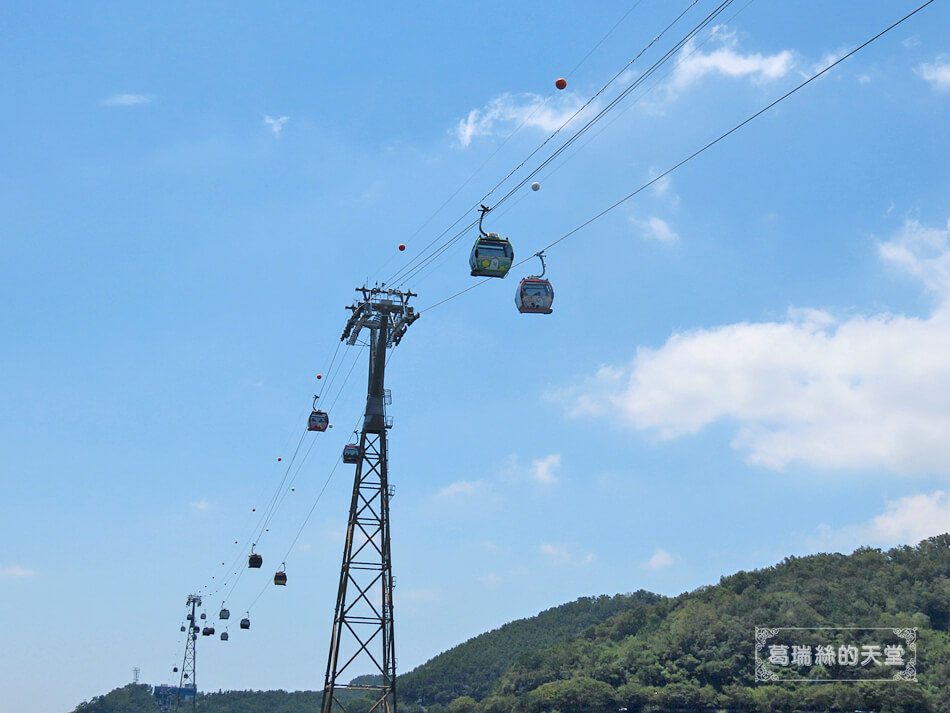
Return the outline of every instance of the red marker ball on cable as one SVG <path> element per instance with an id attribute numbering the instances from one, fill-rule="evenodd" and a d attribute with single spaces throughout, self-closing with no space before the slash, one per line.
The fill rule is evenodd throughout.
<path id="1" fill-rule="evenodd" d="M 281 462 L 282 460 L 281 456 L 280 458 L 279 456 L 277 459 L 278 462 Z"/>
<path id="2" fill-rule="evenodd" d="M 558 78 L 555 83 L 555 85 L 557 89 L 562 90 L 566 88 L 567 84 L 567 83 L 566 79 L 562 78 Z"/>
<path id="3" fill-rule="evenodd" d="M 399 244 L 398 248 L 400 251 L 404 251 L 406 249 L 406 245 L 404 244 Z"/>
<path id="4" fill-rule="evenodd" d="M 319 380 L 322 379 L 322 374 L 318 374 L 316 378 Z"/>

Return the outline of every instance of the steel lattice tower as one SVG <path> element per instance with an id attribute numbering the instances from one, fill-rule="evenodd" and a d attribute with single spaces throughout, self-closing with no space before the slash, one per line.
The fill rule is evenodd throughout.
<path id="1" fill-rule="evenodd" d="M 360 459 L 357 463 L 347 528 L 324 687 L 321 713 L 348 713 L 338 693 L 353 690 L 369 693 L 376 699 L 369 712 L 396 713 L 396 666 L 394 640 L 393 583 L 390 542 L 389 501 L 392 493 L 388 480 L 387 430 L 392 424 L 384 410 L 390 399 L 384 384 L 387 348 L 397 345 L 407 329 L 420 316 L 407 304 L 412 292 L 363 287 L 358 290 L 363 297 L 347 309 L 353 311 L 341 338 L 351 345 L 355 344 L 362 329 L 370 330 L 368 391 L 360 442 Z M 370 674 L 373 678 L 359 684 L 345 683 L 358 674 Z"/>
<path id="2" fill-rule="evenodd" d="M 196 673 L 196 654 L 197 626 L 196 610 L 202 603 L 201 596 L 193 594 L 188 596 L 186 606 L 190 607 L 189 623 L 187 629 L 185 650 L 175 708 L 177 712 L 181 706 L 183 689 L 192 688 L 192 711 L 196 711 L 197 696 Z"/>

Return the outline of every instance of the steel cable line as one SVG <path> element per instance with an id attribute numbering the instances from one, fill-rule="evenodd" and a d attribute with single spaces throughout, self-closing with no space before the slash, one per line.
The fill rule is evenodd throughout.
<path id="1" fill-rule="evenodd" d="M 895 28 L 934 2 L 936 0 L 929 0 L 921 5 L 794 87 L 790 90 L 669 168 L 590 218 L 542 248 L 539 252 L 547 251 L 578 232 L 651 186 L 701 154 L 797 92 L 839 64 Z M 493 278 L 486 278 L 470 286 L 421 310 L 420 314 L 435 308 L 483 284 Z M 517 267 L 532 259 L 534 255 L 524 259 L 511 267 Z"/>
<path id="2" fill-rule="evenodd" d="M 407 241 L 411 240 L 423 230 L 429 222 L 448 205 L 451 200 L 455 198 L 488 163 L 500 152 L 513 136 L 519 132 L 535 114 L 545 107 L 550 100 L 557 92 L 553 92 L 548 94 L 540 104 L 536 104 L 529 114 L 521 121 L 515 129 L 511 131 L 495 149 L 469 176 L 432 214 L 414 233 L 410 235 Z M 577 70 L 600 46 L 642 2 L 642 0 L 637 0 L 637 2 L 627 10 L 624 14 L 601 38 L 573 68 L 564 76 L 570 78 Z M 573 116 L 568 121 L 557 130 L 555 134 L 574 118 Z M 482 198 L 482 201 L 486 199 L 495 189 L 493 189 L 486 196 Z M 386 266 L 392 261 L 387 261 Z M 530 158 L 530 154 L 528 159 L 525 159 L 526 162 Z M 694 4 L 699 0 L 694 0 Z M 573 115 L 576 117 L 577 112 Z M 432 245 L 432 243 L 430 243 L 428 247 Z M 507 179 L 507 176 L 502 182 Z M 510 172 L 508 178 L 511 175 Z M 457 223 L 453 223 L 454 226 Z"/>
<path id="3" fill-rule="evenodd" d="M 685 9 L 668 25 L 657 35 L 633 58 L 564 122 L 522 161 L 491 189 L 468 211 L 461 216 L 425 247 L 420 253 L 391 277 L 386 280 L 384 284 L 392 283 L 396 279 L 400 279 L 400 284 L 404 284 L 416 268 L 412 267 L 415 262 L 421 259 L 425 262 L 430 258 L 424 258 L 425 252 L 460 222 L 472 210 L 485 201 L 502 185 L 557 135 L 613 83 L 622 75 L 696 4 L 700 0 L 692 0 Z M 461 230 L 462 234 L 471 229 L 477 221 L 474 221 Z M 715 13 L 721 12 L 724 6 L 730 4 L 733 0 L 726 0 Z M 712 19 L 707 17 L 706 24 Z M 456 235 L 452 242 L 460 236 Z"/>
<path id="4" fill-rule="evenodd" d="M 431 220 L 449 204 L 461 191 L 509 141 L 539 110 L 543 108 L 555 93 L 551 93 L 524 118 L 521 122 L 502 142 L 475 170 L 441 206 L 426 219 L 420 227 L 409 236 L 409 241 L 420 233 Z M 632 12 L 641 4 L 642 0 L 638 0 L 627 11 L 587 53 L 565 77 L 571 77 Z M 425 247 L 417 256 L 410 260 L 410 264 L 421 257 L 424 252 L 436 242 L 462 219 L 470 211 L 466 211 L 463 215 Z M 386 267 L 392 262 L 392 258 L 385 263 L 382 269 Z M 477 205 L 468 210 L 474 209 Z M 481 200 L 485 200 L 486 196 Z"/>
<path id="5" fill-rule="evenodd" d="M 295 485 L 297 479 L 318 439 L 312 439 L 310 444 L 303 456 L 292 478 L 284 489 L 283 485 L 293 463 L 289 465 L 284 477 L 276 492 L 256 538 L 252 539 L 255 546 L 263 540 L 265 534 L 269 531 L 268 526 L 271 522 L 284 501 Z M 356 365 L 359 361 L 359 353 L 358 351 L 345 377 L 329 410 L 332 410 L 343 391 Z M 221 585 L 215 593 L 225 586 Z M 244 548 L 251 542 L 249 539 Z M 237 556 L 243 557 L 243 552 Z M 297 455 L 295 451 L 294 460 Z M 305 436 L 307 431 L 303 431 Z"/>
<path id="6" fill-rule="evenodd" d="M 623 109 L 565 158 L 554 166 L 551 170 L 545 173 L 541 180 L 546 180 L 556 173 L 567 163 L 581 152 L 625 114 L 659 86 L 665 78 L 669 77 L 683 62 L 691 57 L 710 41 L 713 36 L 712 32 L 704 39 L 696 44 L 688 53 L 684 52 L 668 71 L 658 76 L 654 82 L 644 91 L 636 97 Z M 752 4 L 756 0 L 748 0 L 745 4 L 728 18 L 723 23 L 728 24 Z M 525 198 L 525 193 L 516 201 L 515 205 Z M 506 210 L 499 215 L 505 215 Z"/>
<path id="7" fill-rule="evenodd" d="M 296 534 L 282 560 L 285 564 L 314 512 L 331 480 L 334 474 L 342 461 L 342 452 L 326 479 L 308 513 Z M 253 607 L 271 584 L 268 581 L 248 608 L 248 612 Z M 395 346 L 386 358 L 386 366 L 388 366 L 395 352 Z M 354 425 L 354 433 L 358 425 L 362 416 L 360 416 Z"/>
<path id="8" fill-rule="evenodd" d="M 582 136 L 608 112 L 650 77 L 687 43 L 722 13 L 735 0 L 723 0 L 723 2 L 708 15 L 685 36 L 681 39 L 648 69 L 605 106 L 540 164 L 497 201 L 493 209 L 506 202 L 509 198 Z M 425 263 L 429 262 L 456 243 L 478 220 L 474 220 L 472 223 L 443 244 L 435 253 L 401 277 L 400 286 L 417 273 Z M 611 81 L 622 74 L 622 69 Z M 690 7 L 698 1 L 694 0 Z M 657 38 L 662 37 L 662 32 Z"/>
<path id="9" fill-rule="evenodd" d="M 245 538 L 242 550 L 237 554 L 228 570 L 230 572 L 214 591 L 207 596 L 213 596 L 226 587 L 231 578 L 237 575 L 235 568 L 248 546 L 261 540 L 275 514 L 298 476 L 317 440 L 313 440 L 304 455 L 288 485 L 286 491 L 282 489 L 291 470 L 295 464 L 300 448 L 308 430 L 304 430 L 291 458 L 288 462 L 282 479 L 268 500 L 268 504 L 258 517 L 259 528 L 256 524 L 250 534 Z M 338 341 L 332 355 L 326 380 L 321 383 L 321 392 L 330 387 L 334 374 L 331 373 L 340 348 L 340 342 Z M 258 534 L 255 538 L 254 534 L 255 530 Z"/>

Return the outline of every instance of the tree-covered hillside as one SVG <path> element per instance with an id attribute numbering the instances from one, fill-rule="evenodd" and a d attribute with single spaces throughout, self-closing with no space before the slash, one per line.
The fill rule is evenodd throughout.
<path id="1" fill-rule="evenodd" d="M 568 640 L 594 624 L 598 624 L 621 612 L 638 610 L 644 605 L 656 603 L 662 599 L 659 595 L 641 591 L 631 595 L 603 596 L 592 598 L 583 598 L 542 612 L 537 616 L 508 623 L 500 628 L 473 638 L 435 657 L 419 667 L 398 678 L 399 697 L 406 702 L 438 703 L 447 704 L 456 698 L 465 695 L 481 699 L 491 694 L 503 674 L 514 665 L 541 651 Z"/>
<path id="2" fill-rule="evenodd" d="M 397 692 L 402 713 L 647 713 L 725 710 L 748 713 L 799 712 L 950 713 L 950 535 L 942 535 L 919 543 L 886 551 L 862 547 L 851 555 L 831 554 L 787 558 L 775 567 L 723 577 L 719 583 L 671 598 L 647 593 L 581 599 L 473 638 L 399 678 Z M 917 627 L 917 681 L 842 683 L 755 683 L 754 634 L 755 627 Z M 320 693 L 234 692 L 199 696 L 198 707 L 202 713 L 293 713 L 317 710 Z M 155 709 L 129 702 L 141 697 L 141 686 L 121 689 L 77 708 L 76 713 L 150 713 Z M 838 663 L 811 668 L 812 677 L 836 677 Z M 365 713 L 365 706 L 355 700 L 348 713 Z M 828 642 L 837 645 L 842 634 L 828 633 Z"/>

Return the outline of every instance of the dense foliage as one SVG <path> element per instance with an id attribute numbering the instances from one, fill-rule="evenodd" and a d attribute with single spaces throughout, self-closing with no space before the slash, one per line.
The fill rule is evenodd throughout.
<path id="1" fill-rule="evenodd" d="M 478 636 L 435 657 L 416 669 L 399 677 L 398 690 L 402 701 L 411 702 L 448 704 L 457 697 L 468 696 L 480 699 L 492 693 L 501 677 L 508 669 L 541 651 L 566 641 L 592 625 L 600 623 L 621 612 L 637 610 L 662 599 L 658 595 L 642 591 L 632 595 L 602 596 L 594 598 L 583 598 L 545 611 L 534 617 L 511 622 L 495 630 Z"/>
<path id="2" fill-rule="evenodd" d="M 149 686 L 141 684 L 130 684 L 122 688 L 116 689 L 105 695 L 96 697 L 87 702 L 83 702 L 75 708 L 74 713 L 160 713 L 159 707 L 153 696 Z"/>
<path id="3" fill-rule="evenodd" d="M 820 711 L 892 713 L 950 713 L 950 534 L 925 540 L 915 547 L 901 547 L 886 551 L 863 547 L 851 555 L 831 554 L 787 558 L 775 567 L 723 577 L 720 583 L 672 598 L 643 592 L 613 597 L 584 598 L 474 638 L 438 656 L 399 679 L 400 710 L 404 713 L 641 713 L 730 710 L 757 713 Z M 754 680 L 754 627 L 918 627 L 917 682 L 755 684 Z M 201 713 L 293 713 L 317 710 L 320 693 L 235 693 L 201 695 L 198 702 Z M 153 712 L 149 706 L 128 707 L 143 687 L 127 687 L 78 707 L 76 713 Z M 365 702 L 354 701 L 349 713 L 365 713 Z M 829 673 L 817 666 L 812 672 Z"/>

